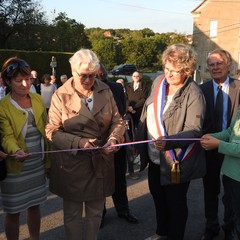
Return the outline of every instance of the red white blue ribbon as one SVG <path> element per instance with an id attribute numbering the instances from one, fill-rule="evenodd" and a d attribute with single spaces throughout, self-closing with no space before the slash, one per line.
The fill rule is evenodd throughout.
<path id="1" fill-rule="evenodd" d="M 159 136 L 166 136 L 168 135 L 164 126 L 163 121 L 164 99 L 165 100 L 167 81 L 164 75 L 162 79 L 161 79 L 155 95 L 153 105 L 154 103 L 154 113 L 156 121 L 157 129 Z M 186 159 L 191 156 L 191 155 L 194 151 L 199 143 L 198 142 L 194 142 L 187 147 L 181 149 L 180 153 L 176 156 L 174 151 L 170 150 L 166 151 L 166 154 L 174 161 L 178 160 L 179 161 L 185 160 Z"/>
<path id="2" fill-rule="evenodd" d="M 138 141 L 123 143 L 113 145 L 109 146 L 101 146 L 103 147 L 98 146 L 89 148 L 83 148 L 71 149 L 53 150 L 37 152 L 31 152 L 30 154 L 34 155 L 37 154 L 54 153 L 68 152 L 81 151 L 89 151 L 100 150 L 110 148 L 119 148 L 119 147 L 135 145 L 149 143 L 159 141 L 195 141 L 197 142 L 202 140 L 202 138 L 174 138 L 170 139 L 162 139 L 156 140 L 158 139 L 146 140 Z M 15 156 L 14 153 L 13 155 L 9 155 L 11 156 Z"/>

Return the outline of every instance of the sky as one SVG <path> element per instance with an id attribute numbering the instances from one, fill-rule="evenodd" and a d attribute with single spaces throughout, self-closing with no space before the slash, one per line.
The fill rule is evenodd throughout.
<path id="1" fill-rule="evenodd" d="M 174 32 L 186 34 L 192 34 L 193 28 L 193 16 L 190 12 L 194 9 L 203 1 L 201 0 L 50 0 L 41 0 L 40 3 L 50 20 L 54 19 L 60 12 L 65 12 L 70 19 L 74 19 L 79 23 L 85 24 L 85 28 L 90 28 L 99 27 L 103 29 L 119 29 L 126 28 L 132 30 L 140 30 L 146 28 L 152 29 L 155 33 Z"/>

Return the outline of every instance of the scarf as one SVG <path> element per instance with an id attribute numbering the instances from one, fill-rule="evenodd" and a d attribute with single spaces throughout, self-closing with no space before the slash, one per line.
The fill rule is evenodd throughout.
<path id="1" fill-rule="evenodd" d="M 153 103 L 154 105 L 154 112 L 157 128 L 157 129 L 159 136 L 168 136 L 168 134 L 164 126 L 163 122 L 163 118 L 164 102 L 166 91 L 167 81 L 164 75 L 163 78 L 160 80 L 159 87 L 157 88 Z M 174 162 L 178 161 L 180 162 L 189 158 L 196 148 L 198 144 L 197 142 L 191 144 L 187 147 L 182 148 L 179 154 L 176 157 L 174 150 L 167 150 L 166 152 L 167 156 L 171 158 Z"/>

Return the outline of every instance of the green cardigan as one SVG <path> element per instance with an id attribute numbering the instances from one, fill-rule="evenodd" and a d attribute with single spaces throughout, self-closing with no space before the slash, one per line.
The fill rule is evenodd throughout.
<path id="1" fill-rule="evenodd" d="M 214 137 L 220 140 L 219 146 L 218 148 L 218 152 L 223 154 L 225 155 L 221 170 L 222 173 L 227 176 L 235 180 L 240 182 L 240 108 L 239 106 L 238 112 L 236 116 L 233 121 L 229 127 L 229 128 L 224 131 L 213 134 L 210 134 Z"/>
<path id="2" fill-rule="evenodd" d="M 27 120 L 27 117 L 25 112 L 17 108 L 11 103 L 10 98 L 10 94 L 9 94 L 0 100 L 0 124 L 1 144 L 5 152 L 9 154 L 9 155 L 14 154 L 17 150 L 21 149 L 26 151 L 26 146 L 24 138 L 21 133 L 22 130 Z M 38 129 L 42 135 L 44 139 L 45 144 L 45 150 L 48 150 L 48 144 L 45 135 L 45 126 L 47 117 L 47 113 L 42 99 L 40 95 L 33 93 L 29 93 L 30 98 L 31 100 L 33 113 L 35 118 L 35 122 Z M 13 157 L 7 157 L 6 161 L 7 167 L 8 172 L 15 173 L 20 173 L 23 167 L 24 162 L 19 162 Z M 45 156 L 45 167 L 50 169 L 50 161 L 46 153 Z"/>

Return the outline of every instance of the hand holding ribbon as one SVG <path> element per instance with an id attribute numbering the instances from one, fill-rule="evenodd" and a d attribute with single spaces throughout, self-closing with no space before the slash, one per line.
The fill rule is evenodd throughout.
<path id="1" fill-rule="evenodd" d="M 20 162 L 22 162 L 28 157 L 32 154 L 31 153 L 27 153 L 20 149 L 21 150 L 17 150 L 14 155 L 13 153 L 12 155 L 10 156 L 15 157 L 16 160 Z"/>
<path id="2" fill-rule="evenodd" d="M 119 147 L 112 147 L 114 146 L 118 143 L 117 142 L 115 138 L 110 138 L 107 142 L 103 147 L 103 151 L 107 154 L 117 152 L 119 149 Z"/>
<path id="3" fill-rule="evenodd" d="M 164 151 L 166 144 L 166 140 L 164 139 L 167 139 L 163 136 L 159 137 L 158 137 L 156 141 L 154 143 L 155 148 L 161 151 Z"/>
<path id="4" fill-rule="evenodd" d="M 81 138 L 79 142 L 79 147 L 82 148 L 92 148 L 97 146 L 93 143 L 97 140 L 96 138 L 92 139 L 86 138 Z"/>
<path id="5" fill-rule="evenodd" d="M 218 148 L 220 140 L 219 140 L 215 138 L 209 134 L 204 135 L 202 136 L 202 140 L 200 142 L 201 146 L 206 150 L 210 150 Z"/>

